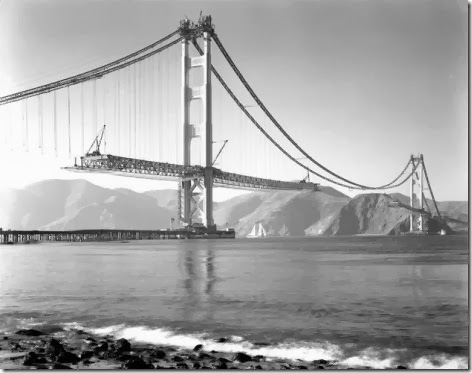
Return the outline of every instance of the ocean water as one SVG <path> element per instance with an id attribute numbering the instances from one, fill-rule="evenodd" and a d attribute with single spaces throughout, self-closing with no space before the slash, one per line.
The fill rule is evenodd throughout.
<path id="1" fill-rule="evenodd" d="M 205 350 L 244 351 L 252 355 L 308 361 L 319 359 L 335 360 L 344 366 L 386 368 L 404 365 L 410 368 L 468 368 L 468 241 L 466 236 L 380 237 L 355 236 L 351 237 L 319 237 L 219 240 L 174 240 L 104 243 L 49 243 L 34 245 L 0 245 L 0 332 L 12 332 L 21 327 L 46 328 L 59 325 L 67 329 L 77 328 L 104 335 L 108 334 L 134 341 L 191 348 L 202 342 Z M 229 338 L 227 343 L 215 343 L 218 337 Z"/>

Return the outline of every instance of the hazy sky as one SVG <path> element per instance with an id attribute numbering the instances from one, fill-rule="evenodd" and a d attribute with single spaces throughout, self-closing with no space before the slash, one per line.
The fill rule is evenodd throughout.
<path id="1" fill-rule="evenodd" d="M 380 185 L 393 179 L 412 154 L 423 153 L 437 200 L 468 200 L 468 179 L 467 2 L 447 0 L 342 1 L 338 0 L 295 1 L 176 1 L 0 0 L 0 96 L 42 84 L 96 67 L 139 49 L 176 29 L 184 15 L 196 20 L 200 12 L 212 15 L 217 33 L 238 66 L 265 104 L 296 141 L 321 163 L 346 177 L 363 184 Z M 3 186 L 22 187 L 25 183 L 45 177 L 63 177 L 56 172 L 59 161 L 16 155 L 4 151 L 0 164 L 9 176 Z M 126 186 L 139 190 L 167 187 L 174 184 L 95 176 L 92 181 L 108 187 Z M 305 173 L 282 168 L 272 177 L 291 179 Z M 407 186 L 399 190 L 407 194 Z"/>

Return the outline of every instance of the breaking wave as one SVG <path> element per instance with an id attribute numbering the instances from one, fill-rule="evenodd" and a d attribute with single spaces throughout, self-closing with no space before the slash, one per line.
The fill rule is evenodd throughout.
<path id="1" fill-rule="evenodd" d="M 97 328 L 88 328 L 76 323 L 67 323 L 62 326 L 67 330 L 79 329 L 95 335 L 102 336 L 110 335 L 116 338 L 124 338 L 132 342 L 171 346 L 183 349 L 192 349 L 198 344 L 202 344 L 204 351 L 235 352 L 244 352 L 253 356 L 262 355 L 271 360 L 276 359 L 284 359 L 310 361 L 321 359 L 332 361 L 341 367 L 368 367 L 376 369 L 396 368 L 399 364 L 411 369 L 468 369 L 468 361 L 467 357 L 460 357 L 445 355 L 426 356 L 405 360 L 406 350 L 385 349 L 381 350 L 370 348 L 359 351 L 348 357 L 340 346 L 327 342 L 303 342 L 283 343 L 267 346 L 260 346 L 249 341 L 240 336 L 232 336 L 224 343 L 218 343 L 207 333 L 183 334 L 164 328 L 156 328 L 152 329 L 144 326 L 128 326 L 123 324 Z"/>

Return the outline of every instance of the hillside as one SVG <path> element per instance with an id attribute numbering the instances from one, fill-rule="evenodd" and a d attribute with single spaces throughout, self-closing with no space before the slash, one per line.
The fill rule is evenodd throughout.
<path id="1" fill-rule="evenodd" d="M 438 200 L 437 204 L 439 210 L 442 215 L 446 215 L 452 218 L 461 220 L 467 222 L 468 220 L 468 210 L 469 206 L 468 201 L 449 201 L 439 202 Z M 405 204 L 410 204 L 410 197 L 399 193 L 389 194 L 394 198 Z M 427 198 L 426 201 L 428 206 L 435 212 L 433 200 Z"/>
<path id="2" fill-rule="evenodd" d="M 24 189 L 5 192 L 0 195 L 0 227 L 15 229 L 45 229 L 50 230 L 98 228 L 121 229 L 148 229 L 169 228 L 171 217 L 177 218 L 177 190 L 157 190 L 139 193 L 124 188 L 112 189 L 103 188 L 82 180 L 48 180 L 30 185 Z M 244 237 L 251 231 L 255 223 L 262 223 L 269 235 L 276 236 L 374 234 L 395 234 L 408 228 L 409 211 L 403 208 L 392 208 L 388 206 L 389 196 L 375 193 L 358 195 L 352 199 L 335 189 L 322 186 L 320 191 L 261 191 L 238 196 L 214 205 L 215 223 L 222 228 L 227 226 L 235 228 L 237 235 Z M 452 218 L 468 222 L 468 202 L 437 202 L 442 214 Z M 468 226 L 456 221 L 450 221 L 448 226 L 458 231 L 467 232 Z M 409 204 L 409 197 L 399 194 L 391 195 L 405 204 Z"/>
<path id="3" fill-rule="evenodd" d="M 304 235 L 306 228 L 319 221 L 336 215 L 341 208 L 348 202 L 350 198 L 331 188 L 323 188 L 320 192 L 304 191 L 295 192 L 291 191 L 271 191 L 257 192 L 236 197 L 219 204 L 215 210 L 215 222 L 223 227 L 227 222 L 229 227 L 234 227 L 238 236 L 246 236 L 251 230 L 255 223 L 261 222 L 268 234 L 275 236 L 296 235 Z"/>
<path id="4" fill-rule="evenodd" d="M 341 235 L 364 234 L 380 234 L 385 235 L 398 234 L 409 230 L 409 222 L 410 210 L 403 208 L 392 208 L 387 205 L 393 199 L 388 195 L 376 193 L 358 195 L 349 201 L 339 212 L 335 218 L 328 221 L 322 221 L 306 230 L 307 235 Z M 425 229 L 433 232 L 437 232 L 443 228 L 450 232 L 452 231 L 446 226 L 433 219 L 425 219 Z M 394 197 L 404 203 L 408 203 L 409 198 L 401 195 L 394 195 Z M 444 211 L 446 215 L 450 211 Z"/>
<path id="5" fill-rule="evenodd" d="M 336 217 L 322 226 L 322 231 L 318 230 L 318 234 L 329 235 L 375 234 L 391 234 L 398 233 L 408 225 L 409 213 L 407 210 L 388 207 L 389 198 L 381 194 L 373 193 L 359 195 L 352 199 L 341 209 Z M 307 234 L 314 234 L 313 229 L 307 231 Z"/>
<path id="6" fill-rule="evenodd" d="M 29 185 L 26 189 L 9 191 L 8 198 L 0 199 L 0 207 L 3 217 L 2 226 L 14 229 L 45 229 L 50 230 L 63 229 L 109 228 L 130 229 L 152 229 L 168 227 L 172 211 L 156 205 L 155 199 L 144 194 L 126 190 L 102 188 L 83 180 L 48 180 Z"/>

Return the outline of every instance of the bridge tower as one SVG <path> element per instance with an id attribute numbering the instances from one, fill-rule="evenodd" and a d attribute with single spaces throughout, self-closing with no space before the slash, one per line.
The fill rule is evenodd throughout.
<path id="1" fill-rule="evenodd" d="M 412 175 L 410 181 L 410 207 L 413 209 L 419 209 L 424 210 L 423 185 L 424 168 L 423 163 L 423 155 L 419 154 L 418 156 L 411 155 L 411 159 Z M 414 213 L 412 209 L 410 212 L 410 232 L 414 232 L 418 231 L 422 232 L 424 229 L 424 215 L 420 213 Z"/>
<path id="2" fill-rule="evenodd" d="M 216 230 L 213 217 L 213 169 L 212 164 L 213 160 L 212 145 L 212 100 L 211 77 L 211 38 L 214 28 L 211 22 L 211 16 L 202 16 L 196 26 L 187 19 L 181 21 L 180 32 L 183 37 L 182 44 L 182 66 L 181 111 L 183 140 L 183 165 L 187 166 L 196 165 L 191 158 L 192 139 L 200 136 L 200 152 L 202 163 L 205 169 L 203 177 L 190 175 L 181 179 L 179 187 L 180 193 L 180 221 L 186 226 L 198 223 L 203 224 L 209 231 Z M 203 55 L 198 57 L 190 57 L 188 48 L 189 40 L 194 37 L 196 28 L 198 32 L 197 36 L 203 36 Z M 193 100 L 199 100 L 202 108 L 202 123 L 192 123 L 190 116 L 190 105 Z M 201 71 L 203 78 L 203 85 L 191 87 L 189 79 L 190 70 L 196 68 Z"/>

